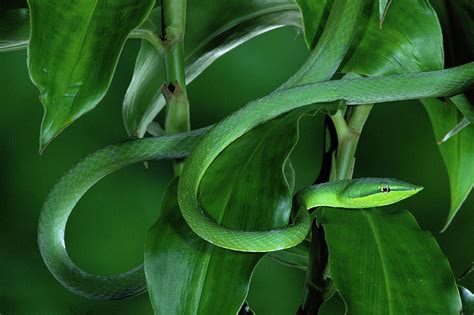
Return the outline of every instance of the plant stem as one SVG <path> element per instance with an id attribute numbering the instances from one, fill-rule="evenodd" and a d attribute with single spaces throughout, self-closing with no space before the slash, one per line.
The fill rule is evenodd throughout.
<path id="1" fill-rule="evenodd" d="M 362 105 L 351 107 L 347 120 L 344 117 L 340 109 L 335 115 L 331 116 L 336 130 L 338 142 L 338 147 L 335 156 L 335 163 L 331 166 L 336 169 L 333 173 L 336 177 L 329 180 L 351 179 L 352 178 L 355 161 L 355 154 L 362 129 L 369 115 L 373 105 Z"/>
<path id="2" fill-rule="evenodd" d="M 185 132 L 190 130 L 189 100 L 187 96 L 185 74 L 184 51 L 184 39 L 186 12 L 186 0 L 161 0 L 162 14 L 162 33 L 161 37 L 166 47 L 164 54 L 164 59 L 166 78 L 166 83 L 163 90 L 167 105 L 165 124 L 165 133 L 170 134 Z M 182 170 L 183 163 L 180 161 L 174 161 L 174 170 L 175 176 L 179 176 Z"/>
<path id="3" fill-rule="evenodd" d="M 373 105 L 350 106 L 347 115 L 344 115 L 345 110 L 339 110 L 335 115 L 331 116 L 334 127 L 327 126 L 326 131 L 332 133 L 325 138 L 325 142 L 330 141 L 324 145 L 332 150 L 325 151 L 322 165 L 331 168 L 330 174 L 326 171 L 323 176 L 319 176 L 316 182 L 321 183 L 329 180 L 348 179 L 352 178 L 353 171 L 355 160 L 355 154 L 362 129 L 369 115 Z M 324 301 L 332 296 L 335 289 L 330 281 L 326 278 L 326 273 L 328 266 L 328 250 L 325 238 L 323 227 L 313 222 L 311 233 L 311 244 L 309 258 L 308 270 L 306 276 L 306 284 L 304 300 L 298 314 L 317 314 Z M 334 141 L 337 136 L 337 150 L 335 147 Z M 328 120 L 326 120 L 328 126 Z"/>
<path id="4" fill-rule="evenodd" d="M 311 239 L 309 251 L 308 268 L 306 275 L 303 302 L 297 314 L 317 314 L 324 300 L 327 283 L 327 279 L 325 275 L 328 261 L 328 249 L 325 241 L 323 228 L 317 226 L 315 219 L 312 224 L 311 235 Z M 330 117 L 326 115 L 325 120 L 325 127 L 323 137 L 323 144 L 324 150 L 321 170 L 314 184 L 323 183 L 329 181 L 330 176 L 330 172 L 333 154 L 337 148 L 337 136 L 336 131 Z"/>
<path id="5" fill-rule="evenodd" d="M 310 251 L 308 269 L 306 274 L 304 295 L 303 302 L 298 314 L 317 314 L 320 307 L 324 301 L 327 283 L 327 280 L 325 275 L 328 261 L 328 249 L 325 240 L 322 226 L 318 227 L 315 220 L 313 221 L 311 233 Z"/>

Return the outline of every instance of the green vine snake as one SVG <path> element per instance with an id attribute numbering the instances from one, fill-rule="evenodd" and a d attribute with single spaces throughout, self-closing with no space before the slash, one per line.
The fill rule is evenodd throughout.
<path id="1" fill-rule="evenodd" d="M 68 256 L 64 239 L 66 223 L 71 212 L 81 197 L 101 178 L 119 169 L 135 163 L 156 159 L 174 159 L 188 156 L 179 184 L 178 198 L 183 217 L 194 232 L 204 239 L 218 246 L 234 250 L 254 252 L 269 252 L 294 246 L 304 239 L 310 227 L 308 209 L 322 205 L 347 208 L 365 208 L 390 204 L 410 196 L 419 191 L 421 187 L 390 179 L 361 179 L 349 181 L 338 181 L 310 187 L 297 194 L 299 208 L 292 224 L 284 228 L 268 231 L 234 231 L 219 225 L 209 219 L 199 205 L 197 195 L 200 181 L 208 167 L 224 148 L 251 129 L 278 116 L 306 105 L 343 100 L 352 105 L 453 95 L 474 85 L 474 62 L 465 65 L 445 70 L 403 75 L 340 80 L 305 85 L 277 91 L 268 96 L 252 102 L 214 126 L 177 135 L 133 140 L 101 149 L 78 163 L 57 183 L 47 198 L 42 209 L 39 222 L 38 238 L 41 254 L 48 268 L 60 283 L 77 294 L 94 299 L 118 299 L 138 294 L 144 291 L 146 287 L 142 266 L 116 276 L 99 276 L 90 274 L 77 267 Z"/>

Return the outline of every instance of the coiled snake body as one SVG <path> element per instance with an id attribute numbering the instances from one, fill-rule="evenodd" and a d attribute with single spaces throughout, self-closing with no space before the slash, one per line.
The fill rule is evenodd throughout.
<path id="1" fill-rule="evenodd" d="M 390 179 L 362 179 L 350 181 L 338 181 L 310 187 L 298 193 L 297 198 L 299 208 L 293 223 L 285 228 L 268 231 L 238 231 L 230 230 L 211 221 L 200 208 L 197 196 L 200 181 L 208 167 L 224 148 L 257 125 L 290 111 L 310 104 L 344 100 L 350 105 L 377 103 L 390 101 L 452 95 L 474 85 L 474 62 L 458 67 L 445 70 L 405 75 L 340 80 L 306 85 L 278 91 L 251 103 L 213 127 L 176 135 L 134 140 L 107 147 L 87 157 L 71 169 L 56 185 L 47 198 L 40 215 L 38 238 L 41 254 L 49 270 L 65 287 L 76 293 L 86 297 L 105 300 L 123 298 L 141 293 L 146 289 L 143 266 L 117 276 L 95 276 L 81 270 L 72 262 L 67 253 L 64 238 L 67 219 L 80 198 L 101 178 L 125 166 L 147 160 L 182 158 L 188 156 L 179 184 L 178 200 L 184 218 L 193 231 L 204 239 L 218 246 L 234 250 L 254 252 L 269 252 L 294 246 L 304 239 L 311 225 L 307 209 L 318 206 L 353 208 L 366 208 L 394 203 L 412 195 L 422 188 L 418 186 Z"/>

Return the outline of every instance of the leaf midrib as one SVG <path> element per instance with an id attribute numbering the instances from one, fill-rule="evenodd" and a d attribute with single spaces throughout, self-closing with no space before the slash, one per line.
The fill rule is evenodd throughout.
<path id="1" fill-rule="evenodd" d="M 370 227 L 370 231 L 372 232 L 376 246 L 377 250 L 377 252 L 379 255 L 382 267 L 382 271 L 384 280 L 384 285 L 387 296 L 388 306 L 388 314 L 394 314 L 392 308 L 391 299 L 392 301 L 391 292 L 388 276 L 388 272 L 386 268 L 385 259 L 381 249 L 381 242 L 378 236 L 377 231 L 376 225 L 374 223 L 370 215 L 367 215 L 366 209 L 361 211 L 362 212 L 364 216 L 367 220 Z"/>

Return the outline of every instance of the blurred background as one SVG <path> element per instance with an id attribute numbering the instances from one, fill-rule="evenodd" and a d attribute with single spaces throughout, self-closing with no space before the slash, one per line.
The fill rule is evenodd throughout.
<path id="1" fill-rule="evenodd" d="M 121 115 L 122 100 L 131 78 L 139 42 L 131 39 L 127 43 L 108 94 L 95 110 L 81 118 L 53 141 L 41 157 L 38 153 L 38 141 L 42 110 L 37 90 L 28 78 L 25 50 L 0 54 L 0 246 L 0 314 L 56 313 L 64 314 L 152 314 L 147 294 L 115 302 L 97 302 L 78 297 L 62 287 L 47 270 L 41 259 L 36 241 L 37 222 L 43 200 L 56 181 L 80 159 L 102 147 L 127 138 Z M 449 207 L 448 177 L 436 144 L 428 118 L 419 102 L 399 102 L 376 105 L 367 124 L 358 149 L 355 176 L 394 177 L 425 186 L 423 192 L 394 207 L 408 209 L 414 214 L 422 228 L 433 233 L 450 262 L 457 277 L 468 267 L 474 258 L 474 193 L 469 197 L 446 233 L 439 234 Z M 144 236 L 157 216 L 162 194 L 172 175 L 171 163 L 151 162 L 148 171 L 141 164 L 121 170 L 98 183 L 79 203 L 69 220 L 66 235 L 68 251 L 78 265 L 90 272 L 109 274 L 122 272 L 142 262 Z M 198 128 L 218 121 L 251 100 L 269 93 L 298 69 L 308 55 L 302 36 L 293 29 L 282 28 L 260 36 L 222 57 L 189 86 L 192 126 Z M 248 301 L 257 314 L 294 314 L 302 298 L 304 275 L 302 271 L 279 265 L 270 259 L 265 259 L 258 265 L 251 284 Z M 301 139 L 292 156 L 297 176 L 297 189 L 312 183 L 317 176 L 321 161 L 322 117 L 304 118 L 301 129 Z M 464 286 L 474 290 L 474 275 L 462 281 Z"/>

